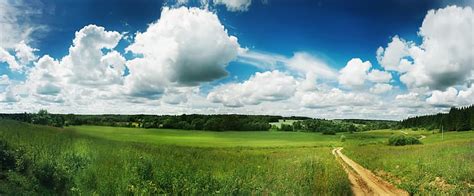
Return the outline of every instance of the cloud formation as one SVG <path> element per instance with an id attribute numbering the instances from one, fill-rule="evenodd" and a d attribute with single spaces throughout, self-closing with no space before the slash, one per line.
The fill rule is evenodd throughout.
<path id="1" fill-rule="evenodd" d="M 398 71 L 401 75 L 400 80 L 410 88 L 427 87 L 434 90 L 443 90 L 454 85 L 462 84 L 466 84 L 467 80 L 473 76 L 474 64 L 474 43 L 473 36 L 474 17 L 473 12 L 471 7 L 465 7 L 450 6 L 437 10 L 430 10 L 425 17 L 422 25 L 418 33 L 423 39 L 421 44 L 417 45 L 413 42 L 407 42 L 395 36 L 385 49 L 379 47 L 377 54 L 380 63 L 388 70 Z"/>
<path id="2" fill-rule="evenodd" d="M 161 14 L 161 18 L 156 22 L 151 24 L 145 32 L 136 34 L 135 42 L 128 46 L 126 50 L 141 56 L 127 62 L 127 65 L 130 70 L 130 74 L 126 79 L 130 94 L 147 97 L 152 97 L 163 93 L 165 87 L 173 85 L 196 86 L 203 82 L 209 82 L 223 77 L 227 75 L 225 68 L 229 62 L 236 58 L 240 47 L 236 37 L 228 35 L 227 31 L 220 22 L 216 14 L 204 9 L 182 7 L 174 9 L 164 8 Z"/>
<path id="3" fill-rule="evenodd" d="M 241 107 L 245 105 L 255 105 L 265 101 L 278 101 L 287 99 L 293 96 L 296 90 L 297 82 L 292 76 L 276 70 L 274 71 L 268 71 L 262 73 L 258 72 L 243 83 L 232 83 L 219 86 L 208 94 L 207 99 L 215 103 L 221 103 L 225 106 L 230 107 Z"/>

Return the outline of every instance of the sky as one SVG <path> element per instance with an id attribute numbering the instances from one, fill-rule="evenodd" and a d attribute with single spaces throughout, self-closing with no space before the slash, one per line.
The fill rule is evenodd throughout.
<path id="1" fill-rule="evenodd" d="M 56 113 L 101 114 L 107 113 L 128 114 L 259 114 L 337 119 L 344 118 L 398 120 L 413 116 L 448 111 L 451 106 L 460 107 L 474 104 L 474 20 L 472 0 L 447 1 L 443 0 L 390 0 L 386 1 L 298 0 L 294 1 L 274 0 L 83 0 L 0 0 L 0 113 L 33 112 L 43 109 Z"/>

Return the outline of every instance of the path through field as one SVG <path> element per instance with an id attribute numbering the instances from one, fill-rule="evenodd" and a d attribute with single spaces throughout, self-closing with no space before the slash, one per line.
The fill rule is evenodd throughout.
<path id="1" fill-rule="evenodd" d="M 349 158 L 343 154 L 342 154 L 341 150 L 344 148 L 338 147 L 333 150 L 332 152 L 343 167 L 347 174 L 352 185 L 352 190 L 355 195 L 409 195 L 406 191 L 399 189 L 387 182 L 373 174 L 371 171 L 366 169 Z"/>

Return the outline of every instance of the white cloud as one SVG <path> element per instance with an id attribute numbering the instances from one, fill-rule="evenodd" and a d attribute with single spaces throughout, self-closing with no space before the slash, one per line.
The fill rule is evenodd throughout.
<path id="1" fill-rule="evenodd" d="M 409 47 L 408 43 L 404 40 L 399 38 L 398 36 L 394 36 L 391 41 L 385 49 L 381 47 L 380 46 L 377 50 L 377 59 L 381 66 L 385 68 L 385 70 L 394 71 L 405 72 L 410 68 L 404 62 L 402 65 L 401 61 L 403 60 L 407 61 L 404 58 L 409 56 Z"/>
<path id="2" fill-rule="evenodd" d="M 38 51 L 38 49 L 32 48 L 23 41 L 21 41 L 21 42 L 15 45 L 15 55 L 19 62 L 24 65 L 36 60 L 38 57 L 33 53 L 36 51 Z"/>
<path id="3" fill-rule="evenodd" d="M 49 95 L 54 96 L 60 93 L 61 90 L 64 85 L 65 70 L 61 67 L 60 63 L 51 57 L 47 55 L 45 55 L 38 60 L 35 64 L 35 67 L 30 70 L 26 83 L 28 88 L 32 89 L 32 93 L 43 95 Z"/>
<path id="4" fill-rule="evenodd" d="M 391 90 L 392 90 L 393 86 L 389 84 L 378 83 L 376 84 L 368 90 L 372 93 L 377 94 L 382 94 L 387 92 Z"/>
<path id="5" fill-rule="evenodd" d="M 268 71 L 262 73 L 258 72 L 248 80 L 242 83 L 235 83 L 225 84 L 214 89 L 208 94 L 207 99 L 212 102 L 217 103 L 221 103 L 225 106 L 230 107 L 240 107 L 246 105 L 255 105 L 265 101 L 278 101 L 287 99 L 293 96 L 296 90 L 297 82 L 293 77 L 276 70 L 274 71 Z"/>
<path id="6" fill-rule="evenodd" d="M 36 29 L 29 23 L 28 18 L 31 14 L 30 9 L 23 1 L 8 1 L 2 0 L 0 3 L 0 47 L 7 49 L 12 49 L 17 44 L 23 40 L 30 41 L 30 34 Z"/>
<path id="7" fill-rule="evenodd" d="M 0 63 L 4 63 L 8 64 L 10 70 L 15 71 L 19 71 L 23 69 L 23 67 L 18 63 L 13 55 L 12 55 L 7 51 L 4 48 L 0 47 Z"/>
<path id="8" fill-rule="evenodd" d="M 297 52 L 290 58 L 286 61 L 286 66 L 287 64 L 288 68 L 296 71 L 300 73 L 307 74 L 309 73 L 313 75 L 318 78 L 325 79 L 332 79 L 336 78 L 337 74 L 338 73 L 327 65 L 327 64 L 311 55 L 307 53 L 303 52 Z"/>
<path id="9" fill-rule="evenodd" d="M 5 75 L 1 75 L 0 78 L 0 86 L 5 86 L 10 84 L 10 80 L 8 76 L 9 75 L 3 74 Z"/>
<path id="10" fill-rule="evenodd" d="M 287 61 L 288 61 L 288 58 L 282 55 L 263 52 L 246 49 L 243 49 L 239 51 L 239 53 L 238 57 L 236 60 L 240 62 L 254 66 L 261 69 L 266 70 L 270 69 L 271 70 L 276 69 L 278 65 L 283 64 Z"/>
<path id="11" fill-rule="evenodd" d="M 213 0 L 213 3 L 217 5 L 225 5 L 228 11 L 247 11 L 249 7 L 251 4 L 252 0 Z"/>
<path id="12" fill-rule="evenodd" d="M 469 105 L 473 103 L 474 103 L 474 87 L 468 88 L 464 90 L 459 91 L 453 87 L 449 87 L 446 91 L 441 91 L 437 90 L 433 91 L 430 97 L 426 99 L 426 102 L 432 105 L 444 107 L 458 106 L 462 106 Z"/>
<path id="13" fill-rule="evenodd" d="M 367 79 L 372 82 L 379 83 L 385 83 L 390 82 L 391 78 L 392 80 L 392 75 L 388 72 L 374 69 L 368 73 Z"/>
<path id="14" fill-rule="evenodd" d="M 455 85 L 462 85 L 470 82 L 468 79 L 473 77 L 474 63 L 474 43 L 473 33 L 474 21 L 474 15 L 471 7 L 466 7 L 448 6 L 448 7 L 436 10 L 430 10 L 425 17 L 422 25 L 418 33 L 423 39 L 422 43 L 418 46 L 411 42 L 406 42 L 395 37 L 385 50 L 379 48 L 378 53 L 379 60 L 384 67 L 389 70 L 396 70 L 401 74 L 400 80 L 410 88 L 427 87 L 436 90 L 442 90 Z"/>
<path id="15" fill-rule="evenodd" d="M 348 62 L 344 68 L 339 71 L 340 73 L 339 78 L 338 76 L 339 83 L 345 86 L 352 88 L 359 88 L 363 86 L 364 86 L 367 76 L 368 72 L 371 67 L 372 66 L 370 62 L 368 61 L 363 62 L 360 58 L 354 58 L 349 61 Z"/>
<path id="16" fill-rule="evenodd" d="M 125 69 L 125 58 L 123 57 L 117 52 L 112 50 L 118 44 L 122 36 L 120 33 L 113 31 L 107 31 L 102 27 L 94 25 L 87 25 L 75 33 L 75 37 L 73 41 L 73 45 L 69 48 L 69 54 L 62 59 L 61 62 L 62 68 L 66 68 L 70 70 L 69 80 L 74 83 L 85 85 L 104 85 L 121 83 L 123 79 L 122 76 Z M 102 51 L 104 49 L 111 50 L 112 51 L 104 55 Z"/>
<path id="17" fill-rule="evenodd" d="M 313 92 L 305 93 L 301 95 L 301 103 L 304 107 L 313 108 L 324 108 L 328 107 L 349 106 L 359 106 L 375 104 L 375 97 L 372 95 L 364 93 L 345 92 L 336 88 L 334 88 L 328 91 L 324 90 Z"/>
<path id="18" fill-rule="evenodd" d="M 209 82 L 223 77 L 227 75 L 225 68 L 229 62 L 236 58 L 240 48 L 236 37 L 228 35 L 227 31 L 220 22 L 216 14 L 204 9 L 180 7 L 175 9 L 163 8 L 160 19 L 156 22 L 151 24 L 145 32 L 136 34 L 135 41 L 126 50 L 143 56 L 134 59 L 127 62 L 127 65 L 130 70 L 130 75 L 126 77 L 126 84 L 130 94 L 138 96 L 149 97 L 156 97 L 163 93 L 164 87 L 174 85 L 182 85 L 193 86 L 198 85 L 203 82 Z"/>

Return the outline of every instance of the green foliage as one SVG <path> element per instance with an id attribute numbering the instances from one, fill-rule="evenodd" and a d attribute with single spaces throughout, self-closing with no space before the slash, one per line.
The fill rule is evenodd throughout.
<path id="1" fill-rule="evenodd" d="M 281 124 L 280 131 L 294 131 L 293 126 L 288 124 Z"/>
<path id="2" fill-rule="evenodd" d="M 342 135 L 341 134 L 340 140 L 341 142 L 345 142 L 346 140 L 346 136 Z"/>
<path id="3" fill-rule="evenodd" d="M 253 145 L 248 148 L 240 147 L 218 147 L 224 141 L 235 140 L 237 144 L 254 140 L 256 145 L 264 139 L 272 144 L 279 139 L 286 144 L 294 140 L 292 135 L 307 139 L 309 135 L 324 139 L 320 134 L 272 132 L 221 132 L 173 131 L 176 141 L 187 138 L 186 144 L 197 145 L 188 141 L 210 138 L 217 141 L 206 148 L 201 147 L 170 145 L 162 142 L 152 143 L 142 139 L 164 130 L 131 128 L 94 127 L 80 126 L 85 132 L 71 128 L 64 129 L 0 120 L 0 141 L 8 141 L 7 154 L 15 153 L 19 149 L 23 149 L 20 154 L 25 155 L 29 161 L 19 161 L 18 153 L 7 157 L 15 159 L 16 165 L 20 162 L 28 162 L 26 172 L 19 172 L 19 166 L 8 166 L 15 167 L 14 172 L 0 171 L 0 195 L 18 194 L 23 195 L 143 195 L 170 194 L 174 195 L 203 194 L 291 194 L 314 194 L 323 195 L 329 193 L 340 195 L 349 195 L 351 191 L 346 175 L 330 153 L 331 147 L 308 147 L 308 143 L 301 143 L 305 148 L 293 147 L 263 148 Z M 130 133 L 134 137 L 115 138 L 121 131 Z M 325 146 L 337 139 L 326 135 L 329 140 Z M 83 133 L 96 133 L 94 137 Z M 248 138 L 237 138 L 238 134 Z M 260 136 L 262 140 L 254 139 Z"/>
<path id="4" fill-rule="evenodd" d="M 388 141 L 388 144 L 394 146 L 401 146 L 408 145 L 421 144 L 421 141 L 418 139 L 414 137 L 410 136 L 401 135 L 397 135 L 395 136 L 391 136 Z"/>
<path id="5" fill-rule="evenodd" d="M 470 130 L 474 128 L 474 105 L 470 105 L 472 106 L 458 108 L 452 107 L 448 113 L 441 113 L 433 115 L 418 116 L 406 119 L 401 122 L 401 125 L 406 128 L 424 128 L 430 130 L 438 129 L 446 131 L 466 131 Z"/>

